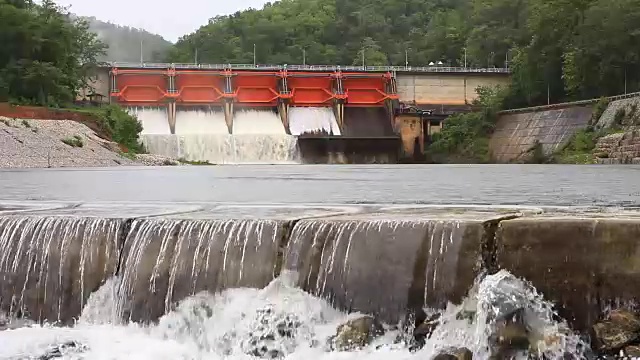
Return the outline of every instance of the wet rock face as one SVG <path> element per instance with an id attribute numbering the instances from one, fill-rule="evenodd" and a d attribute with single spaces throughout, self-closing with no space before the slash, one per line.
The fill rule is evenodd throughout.
<path id="1" fill-rule="evenodd" d="M 376 337 L 384 334 L 384 329 L 378 320 L 370 316 L 364 316 L 349 321 L 339 326 L 335 335 L 330 340 L 333 349 L 341 351 L 346 351 L 359 349 L 364 347 L 367 345 Z"/>
<path id="2" fill-rule="evenodd" d="M 300 273 L 298 286 L 311 293 L 326 299 L 339 309 L 365 313 L 375 313 L 382 321 L 393 324 L 401 320 L 408 308 L 423 306 L 443 308 L 448 301 L 459 303 L 473 283 L 479 269 L 477 265 L 481 249 L 480 243 L 483 232 L 482 223 L 477 221 L 460 222 L 456 221 L 432 220 L 400 221 L 396 220 L 339 219 L 335 220 L 304 220 L 297 223 L 290 240 L 285 260 L 285 268 Z"/>
<path id="3" fill-rule="evenodd" d="M 631 304 L 640 297 L 640 287 L 628 285 L 637 283 L 640 276 L 640 230 L 640 219 L 636 218 L 631 219 L 558 217 L 554 218 L 515 219 L 501 222 L 497 234 L 497 240 L 499 247 L 497 256 L 499 267 L 508 270 L 516 276 L 529 280 L 541 293 L 558 305 L 559 315 L 569 321 L 573 328 L 586 333 L 600 317 L 604 307 L 611 304 Z"/>
<path id="4" fill-rule="evenodd" d="M 123 317 L 142 322 L 154 321 L 172 309 L 178 301 L 202 291 L 217 292 L 232 287 L 250 287 L 261 288 L 267 285 L 274 277 L 277 255 L 283 234 L 284 223 L 267 220 L 194 220 L 148 219 L 135 221 L 125 244 L 123 260 L 120 273 L 122 277 L 121 296 L 124 301 L 121 309 Z"/>
<path id="5" fill-rule="evenodd" d="M 447 349 L 442 351 L 434 357 L 433 356 L 432 360 L 472 360 L 473 356 L 472 352 L 466 348 L 453 348 Z"/>
<path id="6" fill-rule="evenodd" d="M 109 277 L 115 273 L 121 244 L 121 233 L 126 231 L 124 219 L 106 219 L 51 216 L 7 216 L 0 218 L 0 310 L 9 313 L 9 317 L 18 318 L 22 317 L 36 321 L 70 323 L 79 315 L 90 294 L 94 291 Z"/>
<path id="7" fill-rule="evenodd" d="M 632 312 L 624 310 L 613 310 L 608 319 L 597 323 L 593 327 L 593 332 L 594 344 L 598 350 L 606 352 L 613 352 L 633 343 L 640 340 L 640 317 L 636 314 Z"/>

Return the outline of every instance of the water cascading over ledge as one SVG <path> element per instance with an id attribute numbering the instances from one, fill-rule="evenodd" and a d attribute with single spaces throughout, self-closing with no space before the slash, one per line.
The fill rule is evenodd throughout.
<path id="1" fill-rule="evenodd" d="M 390 216 L 382 214 L 337 216 L 334 209 L 264 208 L 260 219 L 223 207 L 215 214 L 205 211 L 186 214 L 180 217 L 146 217 L 153 209 L 141 209 L 132 212 L 123 207 L 130 220 L 51 216 L 31 217 L 8 216 L 11 220 L 0 223 L 3 278 L 14 284 L 13 278 L 24 276 L 12 261 L 16 253 L 21 264 L 36 261 L 27 271 L 28 276 L 18 285 L 0 287 L 4 309 L 18 315 L 11 303 L 23 297 L 22 285 L 30 293 L 51 293 L 47 282 L 33 281 L 35 275 L 53 273 L 56 294 L 46 298 L 21 302 L 25 315 L 40 321 L 69 321 L 78 315 L 89 294 L 113 275 L 117 276 L 118 285 L 116 317 L 143 322 L 153 321 L 169 311 L 181 300 L 202 291 L 216 292 L 233 287 L 264 287 L 283 270 L 297 271 L 300 287 L 315 295 L 328 299 L 339 309 L 376 313 L 389 322 L 395 322 L 410 308 L 427 305 L 440 307 L 448 300 L 459 301 L 466 292 L 477 274 L 484 218 L 414 216 L 411 211 Z M 331 215 L 332 210 L 335 216 L 326 218 L 295 220 L 307 216 Z M 58 311 L 58 300 L 69 304 L 68 311 Z M 64 256 L 60 261 L 60 254 L 74 254 L 79 251 L 82 256 Z M 219 218 L 222 213 L 235 219 Z M 354 210 L 348 207 L 345 214 Z"/>
<path id="2" fill-rule="evenodd" d="M 126 241 L 119 273 L 121 284 L 118 293 L 121 302 L 117 310 L 122 318 L 145 322 L 155 320 L 172 309 L 178 301 L 202 291 L 215 293 L 227 288 L 238 287 L 265 287 L 277 274 L 276 264 L 280 244 L 285 233 L 285 223 L 272 220 L 194 220 L 172 219 L 141 219 L 134 221 Z"/>
<path id="3" fill-rule="evenodd" d="M 330 220 L 302 220 L 295 227 L 289 242 L 285 264 L 286 269 L 299 272 L 298 286 L 315 295 L 327 299 L 339 309 L 367 313 L 375 313 L 388 323 L 396 323 L 409 310 L 426 306 L 442 309 L 449 301 L 460 302 L 480 270 L 481 249 L 479 245 L 483 232 L 483 223 L 479 221 L 437 220 L 420 220 L 358 219 L 353 218 Z"/>
<path id="4" fill-rule="evenodd" d="M 23 316 L 37 321 L 58 322 L 68 323 L 74 317 L 78 316 L 90 294 L 98 289 L 104 280 L 115 273 L 122 244 L 127 227 L 126 219 L 66 217 L 27 215 L 23 216 L 0 216 L 0 309 L 12 315 Z"/>

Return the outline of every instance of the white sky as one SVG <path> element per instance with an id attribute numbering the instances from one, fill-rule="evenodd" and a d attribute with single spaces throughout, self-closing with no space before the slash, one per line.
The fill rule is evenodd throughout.
<path id="1" fill-rule="evenodd" d="M 156 0 L 56 0 L 57 3 L 63 6 L 71 6 L 70 11 L 81 16 L 93 16 L 100 20 L 145 29 L 150 32 L 162 35 L 166 40 L 175 41 L 181 36 L 192 32 L 201 26 L 207 23 L 209 19 L 217 15 L 225 15 L 249 8 L 261 8 L 268 0 L 182 0 L 178 1 Z"/>

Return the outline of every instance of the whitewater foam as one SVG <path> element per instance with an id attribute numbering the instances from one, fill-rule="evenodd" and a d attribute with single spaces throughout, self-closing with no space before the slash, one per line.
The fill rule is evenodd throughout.
<path id="1" fill-rule="evenodd" d="M 244 134 L 261 135 L 281 135 L 285 137 L 287 136 L 286 131 L 279 116 L 275 112 L 267 110 L 243 110 L 236 112 L 233 121 L 233 134 L 236 135 Z"/>
<path id="2" fill-rule="evenodd" d="M 287 359 L 362 359 L 371 360 L 394 359 L 427 359 L 440 350 L 452 346 L 464 346 L 471 350 L 478 359 L 488 359 L 488 337 L 496 317 L 507 312 L 513 307 L 525 307 L 528 321 L 543 338 L 550 333 L 557 340 L 552 344 L 542 340 L 535 346 L 550 359 L 560 358 L 565 352 L 579 355 L 582 344 L 577 336 L 567 330 L 566 323 L 554 322 L 550 304 L 546 302 L 528 285 L 504 270 L 478 282 L 462 306 L 449 305 L 433 334 L 422 349 L 414 353 L 409 352 L 396 327 L 386 326 L 388 332 L 365 348 L 354 352 L 330 351 L 326 339 L 334 334 L 338 325 L 359 314 L 348 315 L 331 308 L 327 303 L 292 286 L 295 281 L 296 274 L 285 273 L 263 289 L 230 289 L 216 295 L 201 293 L 184 300 L 172 311 L 161 318 L 157 324 L 148 326 L 114 320 L 113 311 L 118 293 L 119 279 L 112 279 L 92 295 L 77 324 L 73 327 L 35 326 L 0 332 L 0 359 L 14 359 L 36 357 L 61 344 L 75 342 L 84 345 L 60 349 L 61 359 L 253 359 L 257 351 Z M 462 309 L 475 314 L 471 320 L 457 318 Z"/>
<path id="3" fill-rule="evenodd" d="M 206 161 L 216 164 L 299 164 L 299 154 L 296 137 L 287 134 L 277 114 L 270 111 L 264 111 L 246 110 L 237 112 L 234 118 L 233 133 L 230 135 L 222 112 L 199 109 L 201 110 L 178 110 L 176 114 L 176 135 L 157 132 L 153 129 L 142 132 L 142 142 L 150 153 L 178 159 L 184 159 L 190 161 Z"/>
<path id="4" fill-rule="evenodd" d="M 189 135 L 194 134 L 198 135 L 205 134 L 211 134 L 228 135 L 229 131 L 225 121 L 225 117 L 222 111 L 216 111 L 212 109 L 192 109 L 188 110 L 182 109 L 176 110 L 176 120 L 175 133 L 178 135 Z"/>
<path id="5" fill-rule="evenodd" d="M 142 123 L 143 129 L 141 133 L 142 135 L 149 134 L 171 134 L 168 118 L 167 109 L 158 107 L 130 107 L 126 109 L 131 115 L 136 116 L 138 120 Z"/>
<path id="6" fill-rule="evenodd" d="M 304 133 L 326 132 L 332 135 L 342 135 L 332 108 L 316 107 L 292 107 L 289 111 L 289 121 L 290 133 L 293 135 L 300 135 Z"/>

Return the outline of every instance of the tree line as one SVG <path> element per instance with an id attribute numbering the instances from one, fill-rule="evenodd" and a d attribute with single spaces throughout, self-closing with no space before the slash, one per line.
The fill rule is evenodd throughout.
<path id="1" fill-rule="evenodd" d="M 97 35 L 89 31 L 87 22 L 78 19 L 71 20 L 69 14 L 51 0 L 44 0 L 38 3 L 28 0 L 0 0 L 0 65 L 0 101 L 13 101 L 23 103 L 46 105 L 60 105 L 72 102 L 79 90 L 85 87 L 99 56 L 104 53 L 105 45 L 97 39 Z"/>
<path id="2" fill-rule="evenodd" d="M 513 72 L 513 81 L 504 103 L 508 108 L 611 95 L 640 90 L 640 0 L 325 0 L 282 0 L 267 4 L 260 10 L 252 9 L 214 18 L 195 32 L 182 37 L 166 58 L 172 62 L 233 63 L 253 63 L 254 57 L 259 64 L 361 64 L 363 56 L 366 65 L 426 66 L 431 62 L 454 66 L 485 67 L 510 67 Z"/>

